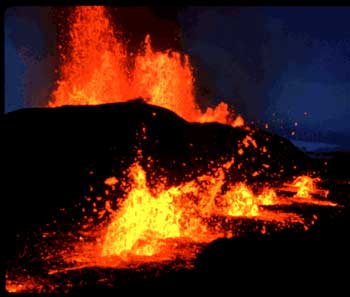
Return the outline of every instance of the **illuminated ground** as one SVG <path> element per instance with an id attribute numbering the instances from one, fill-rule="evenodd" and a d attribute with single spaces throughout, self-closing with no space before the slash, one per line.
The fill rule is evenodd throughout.
<path id="1" fill-rule="evenodd" d="M 139 288 L 159 289 L 173 286 L 177 288 L 218 285 L 224 278 L 240 287 L 248 277 L 260 284 L 274 278 L 285 284 L 296 281 L 293 269 L 299 269 L 298 284 L 309 277 L 310 273 L 322 280 L 329 280 L 331 271 L 336 271 L 349 263 L 346 234 L 349 230 L 349 182 L 341 165 L 346 161 L 336 160 L 325 169 L 321 160 L 310 160 L 283 139 L 263 131 L 237 128 L 215 124 L 188 124 L 168 111 L 136 101 L 106 106 L 65 108 L 55 110 L 24 110 L 9 115 L 3 120 L 8 126 L 6 153 L 8 157 L 6 164 L 7 209 L 13 209 L 14 215 L 8 219 L 7 240 L 9 244 L 7 253 L 16 265 L 11 266 L 8 276 L 13 277 L 12 290 L 20 291 L 29 284 L 29 289 L 37 292 L 68 291 L 80 293 L 88 291 L 112 293 L 116 290 Z M 255 192 L 268 184 L 277 191 L 276 205 L 260 206 L 259 215 L 244 217 L 238 216 L 228 219 L 219 214 L 212 215 L 211 224 L 227 232 L 209 244 L 180 239 L 168 242 L 172 247 L 176 246 L 175 258 L 169 261 L 153 264 L 155 258 L 145 261 L 145 257 L 124 264 L 118 260 L 113 262 L 117 268 L 102 268 L 100 262 L 95 265 L 81 257 L 90 253 L 76 254 L 68 247 L 77 240 L 73 227 L 84 220 L 83 207 L 89 214 L 93 214 L 93 200 L 87 201 L 86 196 L 104 202 L 100 197 L 118 197 L 121 193 L 117 187 L 113 191 L 110 176 L 121 178 L 130 167 L 138 153 L 136 147 L 145 143 L 149 144 L 141 153 L 157 161 L 147 170 L 148 161 L 141 163 L 148 173 L 161 164 L 165 169 L 149 179 L 150 185 L 156 185 L 160 176 L 168 175 L 168 181 L 164 181 L 167 186 L 190 182 L 194 177 L 188 174 L 197 167 L 196 176 L 203 176 L 207 159 L 200 156 L 208 156 L 212 158 L 232 152 L 237 161 L 228 167 L 228 181 L 246 181 Z M 330 191 L 326 200 L 320 191 L 315 194 L 316 204 L 302 198 L 292 198 L 295 193 L 287 191 L 296 175 L 310 173 L 310 169 L 317 170 L 323 181 L 319 186 Z M 60 262 L 53 255 L 62 250 L 73 259 L 77 254 L 81 259 L 73 265 Z M 247 135 L 257 141 L 257 148 L 250 142 L 246 148 L 243 142 Z M 50 137 L 40 126 L 44 121 L 53 129 Z M 253 174 L 252 168 L 265 168 L 264 174 Z M 245 152 L 242 156 L 237 147 L 240 138 Z M 195 153 L 198 161 L 193 161 L 192 146 L 198 148 Z M 272 267 L 272 274 L 267 273 L 266 267 Z M 266 145 L 266 155 L 259 148 Z M 24 267 L 28 268 L 29 274 L 20 270 Z M 97 225 L 98 217 L 90 222 Z M 14 237 L 18 233 L 27 236 Z M 285 162 L 292 157 L 294 162 Z M 224 159 L 220 162 L 227 163 L 229 159 Z M 33 230 L 48 230 L 46 233 Z M 278 156 L 271 159 L 267 155 Z M 214 179 L 214 186 L 219 180 Z M 269 167 L 262 166 L 268 162 Z"/>

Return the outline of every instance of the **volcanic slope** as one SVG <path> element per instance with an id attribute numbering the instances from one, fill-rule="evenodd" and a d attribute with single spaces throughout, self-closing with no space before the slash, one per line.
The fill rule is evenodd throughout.
<path id="1" fill-rule="evenodd" d="M 16 252 L 14 234 L 25 231 L 35 230 L 52 219 L 57 213 L 57 209 L 69 209 L 87 195 L 90 186 L 94 188 L 94 194 L 103 193 L 105 188 L 104 181 L 109 177 L 121 178 L 137 157 L 150 178 L 150 185 L 157 176 L 166 176 L 168 185 L 179 184 L 206 173 L 209 166 L 215 167 L 232 159 L 234 161 L 226 178 L 233 182 L 242 180 L 253 187 L 261 187 L 266 184 L 277 187 L 294 176 L 309 172 L 314 169 L 314 162 L 286 139 L 248 125 L 234 128 L 230 126 L 216 123 L 189 123 L 167 109 L 147 104 L 140 98 L 128 102 L 89 106 L 64 106 L 56 108 L 28 108 L 5 114 L 1 119 L 1 127 L 4 139 L 2 148 L 4 161 L 4 191 L 3 208 L 12 214 L 8 220 L 5 235 L 7 246 L 7 256 L 15 258 Z M 236 256 L 231 253 L 231 245 L 235 243 L 236 250 L 244 246 L 243 253 L 246 257 L 254 247 L 243 239 L 223 239 L 209 246 L 205 253 L 198 259 L 197 268 L 200 275 L 206 271 L 211 272 L 206 277 L 212 278 L 219 265 L 224 270 L 237 261 Z M 314 233 L 302 235 L 306 236 L 334 238 L 333 231 L 338 229 L 339 238 L 348 229 L 349 223 L 348 216 L 343 215 L 344 220 L 335 223 L 330 219 L 326 222 L 328 233 L 323 233 L 321 229 Z M 253 260 L 263 264 L 262 259 L 270 259 L 277 247 L 292 249 L 287 241 L 269 251 L 270 244 L 260 252 L 268 252 L 267 257 L 260 258 L 257 254 L 247 262 L 253 264 Z M 301 257 L 296 263 L 302 264 L 301 259 L 308 259 L 300 250 L 294 258 Z M 238 263 L 242 269 L 245 262 L 242 258 Z M 282 233 L 278 236 L 284 239 L 290 236 Z M 315 242 L 307 253 L 317 247 Z M 252 238 L 262 235 L 247 234 Z M 273 263 L 279 264 L 277 257 Z"/>
<path id="2" fill-rule="evenodd" d="M 216 123 L 189 123 L 167 109 L 147 104 L 140 98 L 124 103 L 117 103 L 94 106 L 65 106 L 57 108 L 28 108 L 5 114 L 2 121 L 4 139 L 3 154 L 5 158 L 6 185 L 8 201 L 21 201 L 20 217 L 29 216 L 28 207 L 35 213 L 66 206 L 67 202 L 76 200 L 86 189 L 86 180 L 90 185 L 97 186 L 110 176 L 121 176 L 123 171 L 134 161 L 138 151 L 143 150 L 141 163 L 145 169 L 155 171 L 163 176 L 167 176 L 169 183 L 182 182 L 206 172 L 209 166 L 216 166 L 218 162 L 223 163 L 233 158 L 234 162 L 227 177 L 233 181 L 244 181 L 248 183 L 259 183 L 283 180 L 306 170 L 310 164 L 310 159 L 287 140 L 263 130 L 248 126 L 234 128 L 230 126 Z M 152 167 L 145 166 L 152 159 Z"/>

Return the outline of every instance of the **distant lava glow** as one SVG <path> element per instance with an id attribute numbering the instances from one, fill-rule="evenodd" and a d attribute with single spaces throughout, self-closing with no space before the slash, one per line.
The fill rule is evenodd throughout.
<path id="1" fill-rule="evenodd" d="M 194 95 L 194 77 L 188 56 L 172 50 L 161 52 L 153 50 L 151 44 L 151 37 L 147 34 L 144 44 L 136 55 L 132 55 L 126 51 L 125 43 L 122 39 L 120 30 L 116 34 L 107 14 L 105 7 L 101 6 L 80 6 L 75 8 L 70 20 L 70 36 L 68 46 L 68 54 L 61 54 L 62 62 L 60 69 L 60 78 L 57 82 L 57 87 L 48 106 L 52 107 L 66 105 L 91 105 L 116 102 L 121 102 L 140 97 L 144 98 L 148 103 L 160 106 L 171 110 L 190 122 L 218 122 L 235 126 L 244 125 L 242 116 L 233 117 L 227 104 L 222 102 L 215 108 L 210 107 L 203 113 L 197 104 Z"/>

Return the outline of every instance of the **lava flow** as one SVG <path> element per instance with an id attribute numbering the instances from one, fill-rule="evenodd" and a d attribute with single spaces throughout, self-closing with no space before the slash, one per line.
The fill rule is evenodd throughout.
<path id="1" fill-rule="evenodd" d="M 108 17 L 106 8 L 102 6 L 81 6 L 74 9 L 70 24 L 70 35 L 68 47 L 68 54 L 61 54 L 63 62 L 60 69 L 60 78 L 57 83 L 57 89 L 53 92 L 49 107 L 68 105 L 91 105 L 126 101 L 132 98 L 142 97 L 152 104 L 170 109 L 188 121 L 193 122 L 210 122 L 214 121 L 235 126 L 239 126 L 245 124 L 241 116 L 233 117 L 227 104 L 222 102 L 215 108 L 208 107 L 203 113 L 196 103 L 194 95 L 194 78 L 188 56 L 169 50 L 162 52 L 153 50 L 151 44 L 151 37 L 147 34 L 144 44 L 136 55 L 127 52 L 120 30 L 114 29 Z M 63 45 L 59 49 L 64 49 Z"/>
<path id="2" fill-rule="evenodd" d="M 120 180 L 113 176 L 105 179 L 105 185 L 110 189 L 109 194 L 119 188 L 125 189 L 125 195 L 117 198 L 108 194 L 104 197 L 89 197 L 88 201 L 94 206 L 85 223 L 79 222 L 79 230 L 68 234 L 57 232 L 43 236 L 49 244 L 43 248 L 40 241 L 36 248 L 48 277 L 26 277 L 26 270 L 13 272 L 7 281 L 7 291 L 38 292 L 46 287 L 48 291 L 54 291 L 58 288 L 56 275 L 90 267 L 111 268 L 134 268 L 150 263 L 173 263 L 176 268 L 176 260 L 182 260 L 182 266 L 190 268 L 198 253 L 209 243 L 218 238 L 228 238 L 243 235 L 247 226 L 240 228 L 240 220 L 251 220 L 255 231 L 265 235 L 280 229 L 289 228 L 300 228 L 305 231 L 318 217 L 306 219 L 299 214 L 278 209 L 269 209 L 269 207 L 284 205 L 288 202 L 333 206 L 338 205 L 321 197 L 323 192 L 315 186 L 319 180 L 304 176 L 296 178 L 292 183 L 293 187 L 280 189 L 264 188 L 257 193 L 245 184 L 227 182 L 226 178 L 234 161 L 233 159 L 209 170 L 207 174 L 198 176 L 187 182 L 172 186 L 166 186 L 165 178 L 158 177 L 158 183 L 151 187 L 147 181 L 147 174 L 137 159 L 129 168 L 126 177 Z M 294 197 L 281 196 L 278 191 L 294 193 Z M 92 217 L 103 218 L 99 226 L 93 223 Z M 102 209 L 97 207 L 96 201 L 104 201 Z M 113 200 L 117 200 L 117 208 L 112 208 Z M 297 197 L 306 193 L 308 198 Z M 312 197 L 317 194 L 319 198 Z"/>
<path id="3" fill-rule="evenodd" d="M 147 182 L 147 175 L 137 159 L 129 168 L 127 177 L 121 181 L 112 176 L 105 180 L 105 184 L 113 190 L 118 187 L 127 189 L 125 197 L 113 198 L 117 200 L 117 209 L 110 208 L 114 201 L 110 197 L 106 197 L 104 205 L 101 209 L 96 208 L 96 203 L 90 196 L 89 201 L 95 205 L 93 213 L 99 217 L 106 217 L 99 227 L 87 223 L 84 227 L 85 231 L 81 233 L 74 249 L 74 253 L 62 249 L 61 254 L 66 264 L 71 267 L 62 269 L 62 271 L 78 268 L 95 266 L 102 267 L 132 267 L 152 262 L 174 261 L 179 258 L 186 261 L 189 266 L 202 247 L 217 238 L 237 236 L 243 234 L 246 230 L 238 228 L 237 219 L 251 219 L 264 222 L 259 231 L 266 235 L 266 226 L 272 230 L 298 226 L 307 230 L 309 224 L 313 224 L 313 220 L 309 223 L 300 215 L 296 213 L 267 209 L 272 206 L 285 205 L 288 200 L 292 203 L 324 204 L 330 206 L 337 206 L 328 200 L 312 198 L 311 193 L 317 192 L 315 184 L 300 185 L 297 178 L 294 182 L 296 186 L 288 191 L 297 194 L 303 189 L 310 192 L 308 201 L 279 196 L 276 189 L 265 188 L 256 194 L 249 186 L 242 183 L 228 183 L 226 178 L 234 161 L 233 159 L 212 169 L 208 173 L 176 186 L 165 186 L 165 178 L 158 178 L 158 184 L 151 188 Z M 50 269 L 51 273 L 58 273 L 60 269 Z"/>

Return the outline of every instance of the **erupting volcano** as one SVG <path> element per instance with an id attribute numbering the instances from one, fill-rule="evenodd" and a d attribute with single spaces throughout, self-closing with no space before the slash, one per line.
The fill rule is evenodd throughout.
<path id="1" fill-rule="evenodd" d="M 132 98 L 142 97 L 149 103 L 170 109 L 188 121 L 193 122 L 210 122 L 214 121 L 235 126 L 243 125 L 243 119 L 239 116 L 234 119 L 230 113 L 227 104 L 222 101 L 215 109 L 209 107 L 204 113 L 197 105 L 194 95 L 194 78 L 188 56 L 169 49 L 165 52 L 153 51 L 151 44 L 151 37 L 147 34 L 143 45 L 135 56 L 127 51 L 122 39 L 122 33 L 113 27 L 108 18 L 106 9 L 101 6 L 93 7 L 77 7 L 72 15 L 68 54 L 62 56 L 61 78 L 57 83 L 57 87 L 48 106 L 97 104 L 128 101 Z M 115 36 L 117 31 L 119 38 Z"/>
<path id="2" fill-rule="evenodd" d="M 288 230 L 297 234 L 305 233 L 317 223 L 319 209 L 342 209 L 343 205 L 332 199 L 331 191 L 327 190 L 317 170 L 311 170 L 310 160 L 287 140 L 243 123 L 243 118 L 222 101 L 215 108 L 207 107 L 204 112 L 195 100 L 195 82 L 189 56 L 170 49 L 164 52 L 152 48 L 152 36 L 147 35 L 137 53 L 128 52 L 123 35 L 117 24 L 112 24 L 106 8 L 101 6 L 82 6 L 75 8 L 69 19 L 69 44 L 60 44 L 61 57 L 60 76 L 47 108 L 9 114 L 6 119 L 10 122 L 33 113 L 38 124 L 46 121 L 52 132 L 51 138 L 41 148 L 49 163 L 40 168 L 41 180 L 50 184 L 39 196 L 55 195 L 53 188 L 64 188 L 57 196 L 60 211 L 53 220 L 31 234 L 31 239 L 22 239 L 25 251 L 8 270 L 6 287 L 8 292 L 67 292 L 81 284 L 74 273 L 86 269 L 106 270 L 97 277 L 97 283 L 119 283 L 109 268 L 118 272 L 127 270 L 153 274 L 152 269 L 166 270 L 193 269 L 196 259 L 214 240 L 245 237 L 254 234 L 265 237 Z M 36 164 L 32 163 L 23 157 L 18 163 L 22 168 L 33 168 Z M 63 155 L 64 162 L 56 161 L 51 166 L 52 156 Z M 73 203 L 62 196 L 72 197 L 83 192 Z M 80 183 L 79 191 L 68 193 L 67 189 L 76 189 L 74 183 Z M 13 194 L 19 196 L 24 192 L 17 192 L 14 182 L 8 182 L 14 187 Z M 41 153 L 28 149 L 33 155 Z M 53 178 L 47 176 L 46 171 L 51 172 Z"/>

